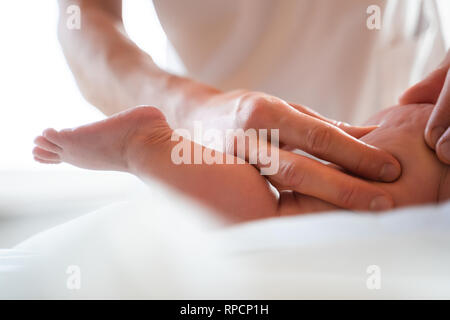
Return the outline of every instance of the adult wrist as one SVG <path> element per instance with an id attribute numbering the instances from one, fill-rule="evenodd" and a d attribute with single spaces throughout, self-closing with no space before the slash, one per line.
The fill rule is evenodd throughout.
<path id="1" fill-rule="evenodd" d="M 175 75 L 168 75 L 166 82 L 166 88 L 163 94 L 165 97 L 164 105 L 166 106 L 166 115 L 168 118 L 173 120 L 173 124 L 169 119 L 169 123 L 177 127 L 189 127 L 194 114 L 198 114 L 199 109 L 206 105 L 211 98 L 223 92 L 215 88 L 196 81 L 191 79 Z"/>

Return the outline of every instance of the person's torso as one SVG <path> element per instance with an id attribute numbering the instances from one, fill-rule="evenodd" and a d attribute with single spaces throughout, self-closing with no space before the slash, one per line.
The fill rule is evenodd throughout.
<path id="1" fill-rule="evenodd" d="M 388 2 L 381 0 L 282 0 L 206 0 L 153 0 L 161 23 L 172 45 L 183 62 L 187 76 L 225 90 L 241 88 L 266 92 L 288 101 L 310 106 L 317 111 L 335 119 L 347 121 L 359 121 L 374 111 L 395 103 L 396 96 L 404 90 L 415 75 L 410 72 L 412 67 L 418 74 L 430 68 L 427 57 L 436 62 L 444 49 L 437 34 L 430 36 L 433 27 L 431 1 L 425 6 L 421 0 L 413 1 Z M 381 11 L 381 30 L 370 30 L 367 26 L 367 20 L 371 14 L 366 11 L 370 5 L 377 5 Z M 430 52 L 422 51 L 425 46 Z"/>

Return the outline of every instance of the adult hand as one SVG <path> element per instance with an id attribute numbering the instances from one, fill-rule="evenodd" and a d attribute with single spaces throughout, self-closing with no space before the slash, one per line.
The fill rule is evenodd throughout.
<path id="1" fill-rule="evenodd" d="M 450 70 L 450 49 L 444 61 L 435 70 L 423 80 L 410 88 L 400 97 L 400 104 L 425 103 L 431 103 L 436 105 L 428 121 L 425 131 L 425 139 L 430 148 L 435 149 L 439 159 L 446 164 L 450 164 Z"/>
<path id="2" fill-rule="evenodd" d="M 284 146 L 279 152 L 279 169 L 277 173 L 266 177 L 280 190 L 292 190 L 324 200 L 343 208 L 363 210 L 378 210 L 387 209 L 393 206 L 392 198 L 381 189 L 365 181 L 349 175 L 315 160 L 287 151 L 284 147 L 300 149 L 319 158 L 336 164 L 359 176 L 375 180 L 389 182 L 397 179 L 401 171 L 400 164 L 392 155 L 375 147 L 368 145 L 357 139 L 376 127 L 357 127 L 328 119 L 303 106 L 288 103 L 278 98 L 262 93 L 239 90 L 226 93 L 221 93 L 208 100 L 206 104 L 198 108 L 197 119 L 213 119 L 211 127 L 216 128 L 226 123 L 234 129 L 279 129 L 280 146 Z M 235 153 L 235 150 L 223 150 L 229 153 Z"/>

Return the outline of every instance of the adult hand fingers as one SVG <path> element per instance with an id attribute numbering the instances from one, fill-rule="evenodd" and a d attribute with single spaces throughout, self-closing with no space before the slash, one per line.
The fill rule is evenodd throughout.
<path id="1" fill-rule="evenodd" d="M 437 144 L 436 150 L 438 157 L 442 162 L 447 164 L 450 165 L 450 126 L 441 137 L 438 141 Z"/>
<path id="2" fill-rule="evenodd" d="M 423 80 L 409 89 L 400 97 L 399 101 L 401 104 L 422 103 L 431 103 L 436 105 L 428 121 L 425 131 L 425 140 L 429 147 L 436 150 L 437 155 L 440 160 L 445 163 L 450 164 L 450 50 L 446 57 L 439 67 Z"/>
<path id="3" fill-rule="evenodd" d="M 280 142 L 290 146 L 294 146 L 319 158 L 336 164 L 360 176 L 375 180 L 388 181 L 393 181 L 400 175 L 401 171 L 400 165 L 396 159 L 388 153 L 375 147 L 368 145 L 344 132 L 344 131 L 329 123 L 319 119 L 297 111 L 291 108 L 281 108 L 281 107 L 269 117 L 270 121 L 265 121 L 265 126 L 271 129 L 279 129 L 279 134 Z M 259 127 L 263 126 L 262 122 Z"/>
<path id="4" fill-rule="evenodd" d="M 433 72 L 426 78 L 420 82 L 414 85 L 404 92 L 399 99 L 399 103 L 402 105 L 420 103 L 429 103 L 434 104 L 436 103 L 442 88 L 446 75 L 446 70 L 442 69 L 438 69 Z"/>
<path id="5" fill-rule="evenodd" d="M 378 187 L 360 179 L 353 177 L 333 168 L 327 166 L 315 160 L 289 152 L 283 150 L 279 150 L 279 156 L 278 169 L 275 174 L 266 176 L 279 190 L 291 190 L 323 200 L 342 208 L 358 210 L 385 210 L 393 207 L 394 203 L 392 197 L 387 193 Z M 263 167 L 259 162 L 258 167 Z"/>
<path id="6" fill-rule="evenodd" d="M 445 163 L 450 164 L 450 68 L 447 74 L 446 79 L 443 87 L 435 107 L 428 121 L 425 131 L 425 140 L 430 147 L 436 150 L 439 159 Z"/>
<path id="7" fill-rule="evenodd" d="M 293 103 L 289 103 L 290 106 L 303 113 L 331 124 L 339 128 L 350 135 L 356 138 L 360 138 L 365 135 L 379 127 L 375 125 L 369 126 L 354 126 L 347 123 L 331 119 L 328 118 L 314 111 L 307 107 Z"/>
<path id="8" fill-rule="evenodd" d="M 425 103 L 429 103 L 436 104 L 445 81 L 448 71 L 450 67 L 450 50 L 447 56 L 438 68 L 427 76 L 427 77 L 418 83 L 406 90 L 399 99 L 399 104 Z"/>

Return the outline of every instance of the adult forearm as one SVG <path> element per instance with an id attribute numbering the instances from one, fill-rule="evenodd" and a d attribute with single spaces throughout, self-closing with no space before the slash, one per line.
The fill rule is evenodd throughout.
<path id="1" fill-rule="evenodd" d="M 66 2 L 60 1 L 60 17 L 58 31 L 60 42 L 67 60 L 82 93 L 87 100 L 108 115 L 121 111 L 130 107 L 143 104 L 157 106 L 165 113 L 172 125 L 177 125 L 178 119 L 183 117 L 187 110 L 216 90 L 207 86 L 179 77 L 167 73 L 156 66 L 149 55 L 141 50 L 129 38 L 125 31 L 120 17 L 100 8 L 94 7 L 88 2 L 82 1 L 77 2 L 81 9 L 82 21 L 81 28 L 72 30 L 66 27 Z"/>

